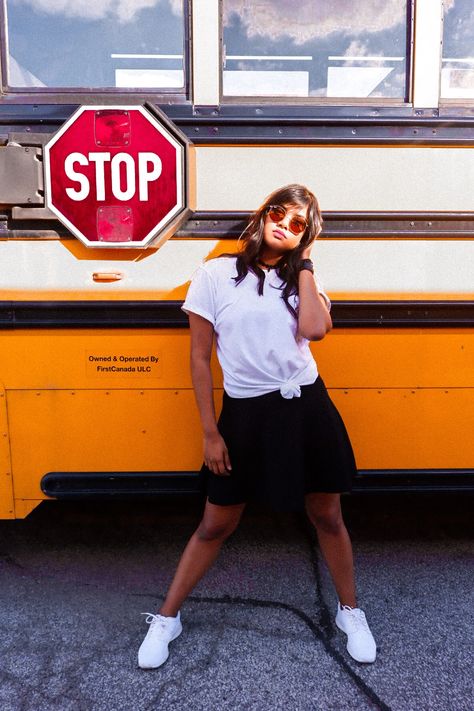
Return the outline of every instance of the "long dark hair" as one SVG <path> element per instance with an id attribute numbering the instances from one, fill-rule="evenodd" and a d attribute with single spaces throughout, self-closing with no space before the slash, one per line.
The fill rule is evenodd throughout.
<path id="1" fill-rule="evenodd" d="M 297 318 L 295 310 L 289 302 L 289 297 L 298 294 L 298 265 L 301 259 L 302 252 L 316 239 L 322 228 L 322 218 L 317 199 L 313 193 L 303 185 L 291 184 L 272 192 L 253 215 L 241 236 L 242 248 L 237 254 L 236 262 L 237 274 L 234 278 L 237 286 L 251 270 L 258 278 L 258 284 L 257 288 L 259 295 L 263 295 L 263 290 L 265 274 L 258 262 L 263 242 L 264 226 L 269 205 L 278 205 L 302 208 L 307 208 L 307 221 L 308 225 L 298 246 L 284 254 L 278 263 L 277 273 L 283 283 L 282 290 L 282 296 L 289 311 Z"/>

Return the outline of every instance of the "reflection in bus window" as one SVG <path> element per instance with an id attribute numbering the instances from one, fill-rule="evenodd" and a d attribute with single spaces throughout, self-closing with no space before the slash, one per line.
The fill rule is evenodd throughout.
<path id="1" fill-rule="evenodd" d="M 286 0 L 223 0 L 225 53 L 224 57 L 223 88 L 224 96 L 261 96 L 357 98 L 382 97 L 404 99 L 406 94 L 407 0 L 303 0 L 293 3 Z"/>
<path id="2" fill-rule="evenodd" d="M 441 78 L 441 98 L 474 98 L 474 13 L 472 0 L 444 0 L 444 15 L 443 52 Z"/>
<path id="3" fill-rule="evenodd" d="M 7 29 L 9 49 L 8 66 L 8 86 L 16 88 L 33 87 L 56 88 L 136 88 L 182 90 L 184 86 L 183 53 L 184 39 L 184 17 L 183 0 L 92 0 L 88 2 L 59 2 L 55 0 L 7 0 Z"/>

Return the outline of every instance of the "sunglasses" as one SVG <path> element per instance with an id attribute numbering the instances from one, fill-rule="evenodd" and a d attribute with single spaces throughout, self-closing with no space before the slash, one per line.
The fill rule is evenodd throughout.
<path id="1" fill-rule="evenodd" d="M 289 220 L 288 228 L 294 235 L 298 235 L 305 231 L 308 225 L 307 221 L 302 216 L 294 216 Z M 277 223 L 282 222 L 288 211 L 285 207 L 277 205 L 270 205 L 267 209 L 267 213 L 272 222 Z"/>

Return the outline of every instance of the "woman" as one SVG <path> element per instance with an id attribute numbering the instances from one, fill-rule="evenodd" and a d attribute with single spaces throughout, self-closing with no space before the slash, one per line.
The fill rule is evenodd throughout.
<path id="1" fill-rule="evenodd" d="M 315 278 L 310 257 L 311 246 L 321 230 L 321 217 L 316 197 L 303 185 L 290 185 L 273 192 L 253 216 L 242 237 L 243 247 L 237 254 L 221 256 L 202 265 L 193 277 L 183 308 L 189 315 L 191 334 L 191 367 L 193 384 L 204 435 L 204 463 L 202 473 L 207 496 L 203 518 L 184 550 L 172 583 L 159 614 L 145 613 L 150 627 L 137 655 L 140 668 L 158 668 L 168 657 L 168 644 L 181 633 L 180 606 L 216 559 L 222 545 L 237 526 L 248 500 L 268 502 L 275 510 L 305 510 L 318 535 L 319 543 L 339 597 L 336 625 L 348 635 L 347 650 L 359 662 L 375 662 L 376 646 L 363 612 L 357 607 L 351 543 L 341 515 L 340 494 L 350 490 L 356 466 L 345 427 L 323 384 L 309 348 L 309 341 L 322 339 L 331 328 L 330 303 Z M 210 359 L 214 336 L 224 379 L 223 409 L 217 423 L 214 407 Z"/>

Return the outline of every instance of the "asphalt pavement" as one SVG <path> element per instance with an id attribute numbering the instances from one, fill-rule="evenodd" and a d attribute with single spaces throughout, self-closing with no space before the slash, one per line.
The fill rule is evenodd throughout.
<path id="1" fill-rule="evenodd" d="M 354 545 L 359 598 L 379 646 L 376 664 L 361 665 L 350 658 L 345 649 L 345 637 L 334 625 L 336 598 L 313 532 L 302 515 L 276 514 L 250 506 L 238 530 L 227 543 L 217 563 L 182 608 L 183 633 L 171 646 L 170 659 L 158 670 L 144 671 L 137 668 L 137 650 L 148 628 L 142 612 L 155 612 L 169 582 L 182 549 L 200 519 L 200 500 L 184 498 L 144 502 L 44 503 L 25 520 L 0 522 L 0 711 L 234 711 L 313 710 L 474 711 L 473 593 L 474 561 L 472 495 L 356 495 L 344 499 L 345 517 Z"/>

